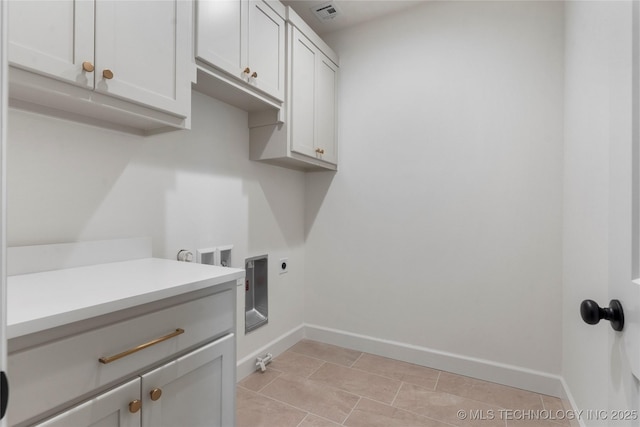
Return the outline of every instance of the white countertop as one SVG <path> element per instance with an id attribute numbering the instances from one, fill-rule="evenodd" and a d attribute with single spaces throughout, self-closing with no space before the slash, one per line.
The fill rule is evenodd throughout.
<path id="1" fill-rule="evenodd" d="M 152 258 L 146 258 L 137 260 L 102 264 L 37 273 L 9 276 L 7 283 L 7 334 L 9 339 L 106 314 L 116 311 L 232 281 L 243 278 L 245 274 L 244 270 L 238 269 Z"/>

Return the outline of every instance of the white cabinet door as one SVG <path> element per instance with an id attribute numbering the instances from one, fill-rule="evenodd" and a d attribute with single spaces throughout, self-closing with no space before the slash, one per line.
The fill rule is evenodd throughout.
<path id="1" fill-rule="evenodd" d="M 285 73 L 284 69 L 285 41 L 285 21 L 266 4 L 262 1 L 250 0 L 249 4 L 248 25 L 247 35 L 248 43 L 247 63 L 251 71 L 249 78 L 249 82 L 256 87 L 281 100 L 284 98 Z"/>
<path id="2" fill-rule="evenodd" d="M 129 1 L 97 0 L 95 17 L 96 73 L 95 90 L 186 117 L 190 110 L 190 81 L 188 73 L 190 63 L 188 50 L 191 13 L 190 3 L 182 0 L 148 1 L 137 0 Z"/>
<path id="3" fill-rule="evenodd" d="M 39 427 L 140 427 L 140 414 L 138 409 L 133 412 L 130 408 L 132 402 L 139 401 L 140 391 L 140 377 L 98 396 L 57 416 L 37 425 Z"/>
<path id="4" fill-rule="evenodd" d="M 246 54 L 243 58 L 243 52 L 246 52 L 246 38 L 242 34 L 244 27 L 243 23 L 246 19 L 248 3 L 240 0 L 198 0 L 196 6 L 197 10 L 196 27 L 196 56 L 205 62 L 221 69 L 239 78 L 246 77 L 243 72 L 247 65 Z"/>
<path id="5" fill-rule="evenodd" d="M 337 66 L 322 53 L 313 43 L 298 30 L 293 28 L 293 42 L 291 81 L 291 150 L 295 152 L 320 159 L 335 164 L 337 163 L 336 130 L 336 102 L 337 80 Z"/>
<path id="6" fill-rule="evenodd" d="M 233 76 L 279 100 L 284 99 L 285 39 L 285 21 L 266 4 L 261 0 L 197 0 L 196 45 L 195 54 L 198 59 Z"/>
<path id="7" fill-rule="evenodd" d="M 179 426 L 200 427 L 231 426 L 235 425 L 235 342 L 233 333 L 222 338 L 142 376 L 142 418 L 144 427 L 174 427 Z"/>
<path id="8" fill-rule="evenodd" d="M 337 163 L 336 107 L 337 79 L 337 66 L 320 52 L 317 58 L 315 102 L 316 119 L 315 136 L 315 148 L 321 150 L 319 157 L 326 161 L 333 163 Z"/>
<path id="9" fill-rule="evenodd" d="M 9 38 L 8 55 L 10 64 L 76 85 L 94 88 L 93 73 L 84 72 L 81 65 L 85 60 L 93 64 L 94 52 L 94 0 L 67 0 L 61 1 L 39 0 L 13 0 L 8 2 L 9 26 Z"/>
<path id="10" fill-rule="evenodd" d="M 316 156 L 314 139 L 315 119 L 315 105 L 314 101 L 315 95 L 316 65 L 317 48 L 299 31 L 295 28 L 293 29 L 292 54 L 291 93 L 290 109 L 291 113 L 291 150 L 303 154 L 314 157 Z"/>

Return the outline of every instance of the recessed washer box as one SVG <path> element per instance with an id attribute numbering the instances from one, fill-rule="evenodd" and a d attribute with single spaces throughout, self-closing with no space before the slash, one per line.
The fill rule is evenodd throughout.
<path id="1" fill-rule="evenodd" d="M 256 256 L 258 257 L 246 258 L 245 264 L 245 333 L 252 331 L 268 323 L 268 255 Z"/>

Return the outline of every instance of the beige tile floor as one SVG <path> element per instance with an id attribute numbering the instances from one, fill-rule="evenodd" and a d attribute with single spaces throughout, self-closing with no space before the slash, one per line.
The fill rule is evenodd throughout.
<path id="1" fill-rule="evenodd" d="M 558 417 L 552 421 L 531 419 L 549 414 L 562 414 L 563 408 L 561 399 L 483 381 L 309 340 L 302 340 L 272 361 L 265 373 L 257 372 L 242 380 L 237 387 L 237 427 L 333 427 L 337 426 L 366 427 L 443 427 L 447 426 L 512 427 L 550 427 L 569 426 L 569 422 Z M 467 415 L 467 419 L 461 419 L 458 412 Z"/>

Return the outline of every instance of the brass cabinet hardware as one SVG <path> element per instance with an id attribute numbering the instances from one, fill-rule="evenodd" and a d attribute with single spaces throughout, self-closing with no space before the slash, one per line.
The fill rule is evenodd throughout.
<path id="1" fill-rule="evenodd" d="M 152 401 L 156 401 L 160 398 L 162 394 L 162 390 L 158 388 L 156 388 L 150 391 L 150 397 Z"/>
<path id="2" fill-rule="evenodd" d="M 94 65 L 89 61 L 84 61 L 82 64 L 82 69 L 87 72 L 93 72 L 94 70 Z"/>
<path id="3" fill-rule="evenodd" d="M 254 73 L 250 76 L 253 78 L 257 78 L 258 76 L 257 72 L 252 72 Z"/>
<path id="4" fill-rule="evenodd" d="M 316 148 L 315 152 L 319 154 L 323 154 L 325 153 L 324 149 Z"/>
<path id="5" fill-rule="evenodd" d="M 111 79 L 115 76 L 114 75 L 112 71 L 113 70 L 108 69 L 104 69 L 102 74 L 105 79 Z"/>
<path id="6" fill-rule="evenodd" d="M 179 328 L 173 332 L 169 334 L 150 341 L 130 349 L 118 354 L 111 356 L 103 357 L 99 358 L 99 362 L 103 364 L 107 364 L 127 356 L 154 345 L 170 339 L 184 333 L 186 330 Z"/>
<path id="7" fill-rule="evenodd" d="M 249 67 L 247 67 L 242 71 L 246 74 L 249 74 L 251 72 Z"/>
<path id="8" fill-rule="evenodd" d="M 141 408 L 141 401 L 137 399 L 132 401 L 129 404 L 129 410 L 131 413 L 135 413 L 138 412 Z"/>

